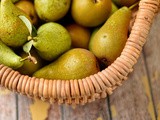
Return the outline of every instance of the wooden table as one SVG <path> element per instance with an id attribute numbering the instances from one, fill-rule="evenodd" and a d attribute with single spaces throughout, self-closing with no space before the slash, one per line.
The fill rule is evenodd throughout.
<path id="1" fill-rule="evenodd" d="M 49 110 L 48 115 L 48 120 L 160 120 L 160 13 L 155 19 L 154 24 L 153 24 L 149 35 L 148 40 L 140 57 L 137 64 L 134 67 L 134 71 L 129 76 L 129 80 L 125 81 L 123 85 L 116 90 L 115 90 L 113 94 L 105 99 L 98 100 L 92 103 L 88 104 L 84 106 L 78 106 L 74 109 L 71 107 L 64 105 L 59 106 L 54 103 Z M 31 117 L 29 109 L 29 105 L 31 104 L 31 100 L 27 97 L 15 94 L 16 93 L 9 92 L 4 89 L 0 91 L 0 120 L 31 120 Z"/>

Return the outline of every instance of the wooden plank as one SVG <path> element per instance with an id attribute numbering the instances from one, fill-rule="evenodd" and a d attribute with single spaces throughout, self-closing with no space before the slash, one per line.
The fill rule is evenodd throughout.
<path id="1" fill-rule="evenodd" d="M 129 79 L 123 83 L 123 85 L 114 91 L 114 92 L 110 97 L 110 106 L 112 118 L 112 120 L 155 120 L 155 116 L 153 104 L 148 81 L 146 70 L 145 68 L 143 56 L 141 55 L 140 59 L 139 59 L 137 64 L 135 65 L 133 73 L 132 72 L 129 76 Z"/>
<path id="2" fill-rule="evenodd" d="M 156 17 L 151 28 L 150 34 L 149 34 L 147 43 L 146 44 L 144 48 L 144 49 L 146 60 L 149 76 L 152 90 L 154 103 L 155 104 L 157 120 L 160 120 L 160 64 L 159 66 L 160 62 L 160 11 L 157 17 L 156 15 Z"/>
<path id="3" fill-rule="evenodd" d="M 52 104 L 49 110 L 48 115 L 48 119 L 46 120 L 62 120 L 62 113 L 63 115 L 62 110 L 62 106 L 61 106 L 57 104 Z"/>
<path id="4" fill-rule="evenodd" d="M 22 95 L 18 95 L 18 116 L 19 120 L 31 120 L 31 116 L 29 106 L 31 105 L 32 101 L 32 100 L 27 97 Z"/>
<path id="5" fill-rule="evenodd" d="M 13 93 L 9 91 L 6 89 L 0 87 L 0 120 L 17 120 L 16 107 L 16 97 L 15 93 Z"/>
<path id="6" fill-rule="evenodd" d="M 33 117 L 32 114 L 34 114 L 36 113 L 34 112 L 33 111 L 31 115 L 31 109 L 30 108 L 31 104 L 33 106 L 32 102 L 33 104 L 33 101 L 29 98 L 25 96 L 19 95 L 18 96 L 18 114 L 19 120 L 32 120 L 32 116 Z M 46 112 L 48 115 L 48 116 L 47 120 L 61 120 L 62 115 L 61 114 L 61 107 L 57 104 L 52 104 L 49 110 L 46 110 Z M 41 108 L 36 108 L 39 109 L 43 109 Z M 45 113 L 40 113 L 40 114 L 44 114 Z M 34 104 L 36 104 L 35 102 Z M 44 112 L 44 110 L 42 111 Z"/>
<path id="7" fill-rule="evenodd" d="M 96 100 L 95 102 L 89 103 L 83 106 L 78 106 L 75 108 L 74 108 L 70 106 L 64 106 L 63 109 L 63 120 L 110 120 L 109 110 L 108 108 L 107 101 L 106 99 L 102 99 L 100 100 Z"/>

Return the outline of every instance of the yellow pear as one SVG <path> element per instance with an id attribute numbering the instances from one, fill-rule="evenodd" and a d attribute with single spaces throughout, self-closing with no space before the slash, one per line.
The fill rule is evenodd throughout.
<path id="1" fill-rule="evenodd" d="M 83 26 L 90 27 L 94 27 L 99 25 L 106 21 L 106 20 L 109 16 L 111 11 L 111 0 L 72 0 L 71 11 L 72 16 L 75 21 L 79 24 Z"/>
<path id="2" fill-rule="evenodd" d="M 75 23 L 73 23 L 68 25 L 67 24 L 66 28 L 71 36 L 72 43 L 72 47 L 77 48 L 83 48 L 88 49 L 88 46 L 90 38 L 90 30 L 87 28 L 82 26 Z"/>

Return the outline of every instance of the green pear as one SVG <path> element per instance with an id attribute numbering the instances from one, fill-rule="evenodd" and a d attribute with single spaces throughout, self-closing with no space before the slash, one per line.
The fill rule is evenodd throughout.
<path id="1" fill-rule="evenodd" d="M 129 7 L 139 1 L 140 0 L 112 0 L 116 5 L 120 7 L 125 6 Z"/>
<path id="2" fill-rule="evenodd" d="M 25 60 L 23 66 L 22 66 L 16 70 L 19 71 L 21 74 L 26 75 L 30 75 L 30 76 L 35 72 L 40 69 L 43 65 L 43 61 L 44 62 L 40 57 L 37 52 L 33 49 L 30 51 L 30 53 L 34 58 L 36 61 L 36 63 L 32 62 L 34 61 L 29 60 Z M 25 58 L 29 55 L 27 53 L 23 52 L 21 52 L 20 55 L 22 58 Z"/>
<path id="3" fill-rule="evenodd" d="M 106 20 L 109 16 L 111 11 L 111 0 L 73 0 L 72 2 L 71 9 L 71 13 L 74 20 L 79 24 L 83 26 L 90 27 L 94 27 L 99 25 L 106 21 Z"/>
<path id="4" fill-rule="evenodd" d="M 51 22 L 43 24 L 40 28 L 39 28 L 37 32 L 37 36 L 32 39 L 34 39 L 33 44 L 33 45 L 36 49 L 38 53 L 42 58 L 46 60 L 51 61 L 55 59 L 65 52 L 70 49 L 71 45 L 71 38 L 67 30 L 61 25 L 57 23 Z"/>
<path id="5" fill-rule="evenodd" d="M 10 0 L 14 3 L 15 3 L 19 1 L 20 0 Z M 0 1 L 1 3 L 1 0 Z"/>
<path id="6" fill-rule="evenodd" d="M 99 27 L 95 27 L 92 32 L 91 34 L 90 41 L 92 39 L 101 27 L 100 25 Z"/>
<path id="7" fill-rule="evenodd" d="M 112 7 L 110 15 L 111 15 L 118 10 L 118 8 L 112 1 Z"/>
<path id="8" fill-rule="evenodd" d="M 15 6 L 11 1 L 12 0 L 1 0 L 1 5 L 0 9 L 1 7 L 0 14 L 0 39 L 8 46 L 15 47 L 19 47 L 23 45 L 27 40 L 28 35 L 29 37 L 29 32 L 26 26 L 23 21 L 19 18 L 20 15 L 24 16 L 29 19 L 29 17 Z"/>
<path id="9" fill-rule="evenodd" d="M 34 2 L 35 8 L 40 19 L 41 19 L 48 22 L 49 21 L 51 22 L 56 21 L 60 19 L 66 15 L 70 7 L 71 0 L 34 0 Z"/>
<path id="10" fill-rule="evenodd" d="M 0 60 L 0 64 L 3 64 L 14 69 L 16 69 L 22 66 L 23 65 L 23 61 L 20 61 L 23 59 L 21 57 L 14 53 L 14 51 L 7 46 L 0 40 L 0 56 L 1 56 Z"/>
<path id="11" fill-rule="evenodd" d="M 131 17 L 131 11 L 130 9 L 126 7 L 122 7 L 122 8 L 115 12 L 106 22 L 95 34 L 91 39 L 89 45 L 89 50 L 93 52 L 98 59 L 102 61 L 107 65 L 110 65 L 121 53 L 124 47 L 128 37 L 128 32 L 129 24 Z"/>
<path id="12" fill-rule="evenodd" d="M 61 79 L 65 80 L 74 79 L 81 79 L 93 74 L 97 73 L 99 70 L 99 66 L 97 62 L 96 57 L 89 51 L 85 49 L 81 48 L 75 48 L 70 50 L 61 56 L 55 61 L 39 70 L 32 75 L 39 78 L 54 79 Z"/>
<path id="13" fill-rule="evenodd" d="M 20 0 L 12 0 L 13 3 L 15 3 L 19 1 Z"/>

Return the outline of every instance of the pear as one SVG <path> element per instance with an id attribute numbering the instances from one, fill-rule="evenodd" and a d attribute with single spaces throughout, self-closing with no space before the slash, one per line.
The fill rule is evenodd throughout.
<path id="1" fill-rule="evenodd" d="M 33 38 L 33 45 L 36 49 L 38 53 L 42 58 L 46 60 L 51 61 L 55 59 L 65 52 L 70 49 L 71 45 L 71 38 L 67 30 L 61 25 L 57 23 L 51 22 L 47 22 L 49 23 L 46 23 L 41 26 L 40 27 L 37 32 L 37 36 Z"/>
<path id="2" fill-rule="evenodd" d="M 112 2 L 112 7 L 110 15 L 111 15 L 118 10 L 118 7 L 114 4 L 116 3 Z"/>
<path id="3" fill-rule="evenodd" d="M 72 42 L 72 47 L 77 48 L 83 48 L 88 49 L 88 46 L 90 38 L 90 34 L 91 34 L 89 29 L 80 25 L 79 25 L 75 23 L 71 23 L 73 24 L 68 24 L 66 27 L 66 28 L 71 36 Z"/>
<path id="4" fill-rule="evenodd" d="M 91 40 L 95 35 L 101 27 L 100 25 L 99 27 L 95 27 L 92 31 L 90 39 Z"/>
<path id="5" fill-rule="evenodd" d="M 38 18 L 37 14 L 35 10 L 34 4 L 30 1 L 26 0 L 23 0 L 19 1 L 14 5 L 19 8 L 27 14 L 30 18 L 33 25 L 37 25 L 38 23 Z"/>
<path id="6" fill-rule="evenodd" d="M 20 0 L 10 0 L 14 3 L 15 3 L 19 1 Z M 1 1 L 2 0 L 0 0 L 0 1 Z"/>
<path id="7" fill-rule="evenodd" d="M 15 3 L 19 1 L 20 0 L 12 0 L 13 3 Z"/>
<path id="8" fill-rule="evenodd" d="M 23 45 L 27 40 L 28 35 L 29 37 L 29 32 L 26 26 L 23 21 L 19 18 L 20 15 L 24 16 L 29 19 L 29 17 L 23 12 L 16 7 L 11 1 L 12 0 L 1 0 L 1 5 L 0 9 L 1 7 L 0 14 L 0 39 L 7 45 L 13 47 L 19 47 Z"/>
<path id="9" fill-rule="evenodd" d="M 131 11 L 130 9 L 126 7 L 122 7 L 122 8 L 115 12 L 105 23 L 95 34 L 91 39 L 89 45 L 89 50 L 93 52 L 98 59 L 102 61 L 107 65 L 110 65 L 121 53 L 124 47 L 128 37 L 128 30 L 131 17 Z"/>
<path id="10" fill-rule="evenodd" d="M 40 19 L 44 20 L 45 21 L 50 22 L 48 21 L 52 22 L 56 21 L 60 19 L 66 15 L 70 7 L 71 0 L 34 0 L 35 8 Z"/>
<path id="11" fill-rule="evenodd" d="M 1 56 L 0 60 L 0 64 L 3 64 L 14 69 L 16 69 L 22 66 L 23 65 L 23 61 L 20 61 L 23 59 L 21 57 L 14 53 L 14 51 L 7 46 L 0 40 L 0 56 Z"/>
<path id="12" fill-rule="evenodd" d="M 61 79 L 65 80 L 74 79 L 79 79 L 84 78 L 90 75 L 97 73 L 99 70 L 99 66 L 97 62 L 96 57 L 89 51 L 85 49 L 81 48 L 75 48 L 70 50 L 58 58 L 57 60 L 42 68 L 33 74 L 33 76 L 40 78 L 53 79 Z"/>
<path id="13" fill-rule="evenodd" d="M 125 6 L 129 7 L 135 3 L 139 1 L 140 0 L 112 0 L 116 5 L 120 7 Z"/>
<path id="14" fill-rule="evenodd" d="M 74 20 L 79 24 L 83 26 L 90 27 L 94 27 L 99 25 L 105 22 L 108 17 L 109 17 L 111 10 L 111 0 L 73 0 L 72 2 L 71 9 L 71 13 Z"/>
<path id="15" fill-rule="evenodd" d="M 30 52 L 30 53 L 34 58 L 36 61 L 36 63 L 32 62 L 34 61 L 29 60 L 25 60 L 23 66 L 22 66 L 16 70 L 19 71 L 21 74 L 26 75 L 30 75 L 30 76 L 35 72 L 40 69 L 43 65 L 44 61 L 43 61 L 35 50 L 36 49 L 32 49 Z M 20 55 L 22 58 L 25 58 L 29 55 L 27 53 L 23 52 L 21 52 Z"/>

